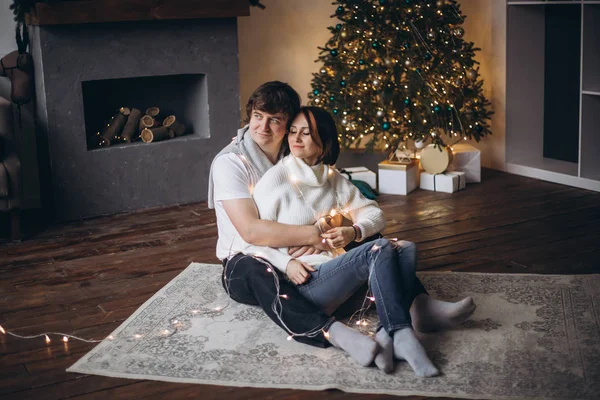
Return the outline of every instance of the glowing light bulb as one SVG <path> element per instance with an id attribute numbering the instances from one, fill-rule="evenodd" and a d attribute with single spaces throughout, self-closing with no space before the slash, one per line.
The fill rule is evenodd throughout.
<path id="1" fill-rule="evenodd" d="M 289 298 L 288 297 L 288 295 L 286 294 L 281 295 L 279 296 L 285 299 Z"/>
<path id="2" fill-rule="evenodd" d="M 269 268 L 267 268 L 267 272 L 272 272 L 272 270 L 269 266 Z"/>
<path id="3" fill-rule="evenodd" d="M 359 319 L 356 323 L 356 325 L 360 325 L 361 323 L 361 322 Z"/>
<path id="4" fill-rule="evenodd" d="M 2 334 L 6 334 L 6 332 L 2 326 L 0 324 L 0 331 Z"/>
<path id="5" fill-rule="evenodd" d="M 139 339 L 143 336 L 139 334 L 134 334 L 134 336 L 133 334 L 134 338 Z"/>
<path id="6" fill-rule="evenodd" d="M 67 336 L 63 336 L 62 341 L 65 343 L 69 342 L 67 341 L 69 340 Z"/>
<path id="7" fill-rule="evenodd" d="M 47 344 L 51 342 L 50 337 L 49 339 L 48 335 L 44 335 L 45 337 L 45 341 Z"/>
<path id="8" fill-rule="evenodd" d="M 217 307 L 213 309 L 216 311 L 221 311 L 222 309 L 222 307 Z"/>
<path id="9" fill-rule="evenodd" d="M 114 340 L 114 336 L 112 335 L 110 335 L 106 338 L 109 340 Z"/>
<path id="10" fill-rule="evenodd" d="M 367 298 L 370 299 L 368 300 L 375 301 L 375 297 L 372 296 Z"/>
<path id="11" fill-rule="evenodd" d="M 328 341 L 330 336 L 328 331 L 324 331 L 323 334 L 324 332 L 324 336 Z"/>
<path id="12" fill-rule="evenodd" d="M 287 337 L 288 342 L 289 341 L 292 340 L 293 336 L 291 336 L 291 335 Z"/>

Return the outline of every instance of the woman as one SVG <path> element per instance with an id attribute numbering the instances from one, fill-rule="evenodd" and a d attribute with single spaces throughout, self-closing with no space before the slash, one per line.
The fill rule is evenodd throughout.
<path id="1" fill-rule="evenodd" d="M 463 322 L 473 313 L 475 306 L 470 297 L 454 304 L 431 299 L 416 276 L 416 249 L 413 243 L 405 241 L 391 242 L 384 238 L 367 243 L 342 254 L 337 251 L 352 241 L 367 237 L 381 231 L 385 225 L 384 215 L 375 202 L 365 199 L 354 185 L 329 166 L 336 162 L 339 151 L 336 126 L 331 116 L 325 111 L 316 107 L 303 107 L 292 123 L 287 137 L 291 154 L 284 158 L 264 175 L 254 188 L 253 196 L 261 218 L 289 224 L 309 224 L 341 214 L 354 224 L 334 228 L 324 233 L 323 237 L 337 253 L 315 254 L 290 260 L 281 256 L 287 254 L 287 248 L 278 249 L 250 246 L 243 253 L 262 257 L 270 261 L 297 285 L 301 294 L 319 306 L 330 315 L 367 282 L 374 295 L 381 326 L 375 337 L 380 350 L 375 358 L 376 365 L 388 373 L 393 369 L 393 357 L 406 360 L 418 376 L 436 376 L 439 372 L 429 359 L 414 333 L 413 327 L 421 332 L 451 327 Z M 348 350 L 330 339 L 333 345 Z"/>

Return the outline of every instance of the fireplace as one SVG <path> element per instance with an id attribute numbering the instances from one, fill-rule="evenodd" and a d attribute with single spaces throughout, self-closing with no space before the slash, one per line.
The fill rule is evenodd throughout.
<path id="1" fill-rule="evenodd" d="M 37 115 L 42 201 L 58 221 L 62 221 L 116 213 L 140 208 L 206 201 L 209 170 L 214 155 L 231 140 L 239 126 L 239 93 L 237 27 L 235 18 L 203 18 L 201 19 L 116 22 L 87 24 L 37 25 L 30 28 L 32 54 L 35 61 Z M 173 139 L 149 143 L 135 142 L 98 148 L 90 138 L 113 112 L 123 106 L 144 108 L 156 106 L 183 121 L 189 134 Z"/>
<path id="2" fill-rule="evenodd" d="M 109 79 L 86 81 L 82 81 L 82 92 L 85 122 L 85 133 L 87 141 L 87 150 L 93 150 L 99 148 L 99 134 L 110 122 L 109 118 L 122 108 L 138 110 L 137 118 L 132 119 L 134 126 L 133 143 L 143 144 L 140 138 L 139 117 L 146 114 L 145 110 L 154 109 L 159 113 L 149 120 L 155 122 L 155 126 L 161 126 L 164 120 L 170 116 L 174 116 L 184 129 L 184 134 L 198 136 L 208 140 L 210 136 L 206 74 L 180 74 L 174 75 L 143 77 L 119 79 Z M 118 145 L 125 141 L 117 141 Z"/>

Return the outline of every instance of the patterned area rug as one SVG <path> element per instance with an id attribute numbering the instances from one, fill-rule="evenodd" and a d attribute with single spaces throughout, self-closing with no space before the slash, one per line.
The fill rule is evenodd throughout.
<path id="1" fill-rule="evenodd" d="M 374 367 L 363 368 L 337 348 L 320 349 L 286 340 L 287 335 L 266 317 L 259 308 L 246 306 L 231 302 L 224 310 L 215 311 L 229 302 L 220 283 L 221 266 L 194 263 L 158 292 L 112 333 L 113 340 L 105 340 L 73 365 L 68 371 L 113 377 L 234 386 L 288 388 L 315 390 L 334 388 L 350 392 L 478 398 L 522 399 L 563 398 L 597 399 L 600 391 L 600 275 L 568 276 L 456 273 L 418 273 L 424 284 L 433 297 L 454 301 L 471 294 L 478 306 L 473 317 L 459 328 L 450 331 L 420 336 L 432 360 L 442 370 L 443 376 L 426 379 L 417 378 L 405 362 L 398 362 L 394 374 L 386 375 Z"/>

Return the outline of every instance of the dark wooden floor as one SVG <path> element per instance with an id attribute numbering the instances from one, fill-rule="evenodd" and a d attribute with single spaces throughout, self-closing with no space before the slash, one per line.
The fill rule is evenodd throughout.
<path id="1" fill-rule="evenodd" d="M 47 227 L 37 228 L 30 220 L 28 237 L 21 243 L 0 243 L 0 324 L 6 329 L 22 335 L 51 331 L 65 332 L 88 338 L 103 338 L 112 331 L 146 300 L 193 261 L 215 263 L 216 230 L 214 213 L 201 203 L 197 204 L 149 210 Z M 484 169 L 483 183 L 469 185 L 466 190 L 451 195 L 418 190 L 407 196 L 381 196 L 379 200 L 388 218 L 387 235 L 413 241 L 418 244 L 420 269 L 514 273 L 584 274 L 600 272 L 600 193 L 573 188 Z M 141 398 L 308 399 L 320 398 L 380 399 L 392 397 L 356 395 L 335 391 L 316 392 L 269 389 L 252 389 L 128 380 L 66 373 L 65 369 L 95 345 L 76 341 L 47 345 L 41 340 L 22 340 L 0 335 L 0 398 L 37 399 L 55 399 L 67 397 L 137 399 Z"/>

